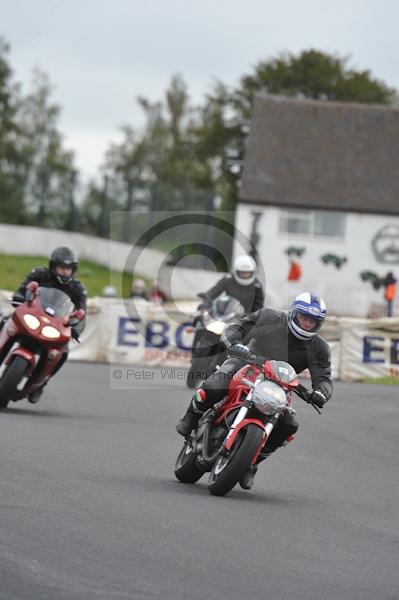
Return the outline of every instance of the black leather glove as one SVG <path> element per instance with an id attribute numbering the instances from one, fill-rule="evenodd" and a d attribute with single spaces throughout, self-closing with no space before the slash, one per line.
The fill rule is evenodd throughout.
<path id="1" fill-rule="evenodd" d="M 201 299 L 201 303 L 198 305 L 197 310 L 206 310 L 210 308 L 212 304 L 212 300 L 204 293 L 197 294 L 197 296 Z"/>
<path id="2" fill-rule="evenodd" d="M 247 346 L 246 346 L 242 344 L 234 344 L 229 348 L 229 352 L 235 356 L 245 359 L 249 356 L 250 352 Z"/>
<path id="3" fill-rule="evenodd" d="M 317 407 L 322 408 L 327 401 L 327 399 L 325 395 L 320 391 L 316 390 L 312 392 L 311 397 L 311 402 L 317 406 Z"/>
<path id="4" fill-rule="evenodd" d="M 200 314 L 196 314 L 193 318 L 192 326 L 195 328 L 196 327 L 200 324 L 201 319 L 201 315 Z"/>
<path id="5" fill-rule="evenodd" d="M 198 305 L 197 310 L 204 311 L 204 310 L 208 310 L 210 309 L 212 305 L 212 301 L 206 299 Z"/>

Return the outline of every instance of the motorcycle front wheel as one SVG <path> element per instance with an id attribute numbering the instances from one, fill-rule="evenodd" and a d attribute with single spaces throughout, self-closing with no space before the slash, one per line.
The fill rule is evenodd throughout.
<path id="1" fill-rule="evenodd" d="M 0 380 L 0 409 L 6 408 L 10 400 L 12 400 L 16 393 L 18 384 L 24 376 L 29 363 L 26 359 L 20 356 L 15 356 L 3 374 Z"/>
<path id="2" fill-rule="evenodd" d="M 208 488 L 209 492 L 213 495 L 222 496 L 231 491 L 251 465 L 255 453 L 260 444 L 264 434 L 263 430 L 259 427 L 253 424 L 249 424 L 246 428 L 239 432 L 238 436 L 230 452 L 227 456 L 220 456 L 215 462 L 209 475 Z"/>
<path id="3" fill-rule="evenodd" d="M 177 458 L 175 466 L 175 475 L 178 480 L 184 483 L 194 483 L 200 479 L 205 472 L 197 467 L 196 454 L 193 449 L 191 440 L 186 440 Z"/>

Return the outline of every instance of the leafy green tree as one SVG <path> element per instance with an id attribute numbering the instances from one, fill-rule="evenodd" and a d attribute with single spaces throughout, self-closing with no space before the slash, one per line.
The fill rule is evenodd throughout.
<path id="1" fill-rule="evenodd" d="M 348 66 L 348 59 L 313 49 L 303 51 L 297 56 L 287 53 L 268 61 L 261 61 L 254 67 L 254 72 L 242 77 L 238 88 L 232 95 L 230 102 L 245 117 L 249 116 L 255 94 L 259 92 L 266 92 L 272 94 L 307 98 L 317 100 L 382 104 L 389 105 L 395 100 L 396 91 L 378 80 L 373 78 L 369 70 L 358 71 Z"/>
<path id="2" fill-rule="evenodd" d="M 31 92 L 20 100 L 19 113 L 19 123 L 25 139 L 23 151 L 28 163 L 25 185 L 25 198 L 26 208 L 32 223 L 39 226 L 58 227 L 72 230 L 77 228 L 78 222 L 78 216 L 74 197 L 77 180 L 77 172 L 74 166 L 74 156 L 72 152 L 65 149 L 62 136 L 59 130 L 58 123 L 61 108 L 51 101 L 52 87 L 47 75 L 39 70 L 34 70 Z"/>
<path id="3" fill-rule="evenodd" d="M 170 84 L 165 94 L 164 102 L 158 103 L 152 103 L 143 98 L 139 99 L 140 104 L 146 115 L 146 125 L 143 138 L 145 142 L 145 150 L 148 169 L 147 174 L 150 184 L 152 203 L 152 208 L 158 210 L 181 210 L 193 208 L 205 208 L 204 203 L 207 190 L 211 184 L 207 165 L 197 160 L 195 149 L 195 126 L 196 111 L 190 104 L 187 87 L 180 75 L 174 75 L 171 80 Z"/>
<path id="4" fill-rule="evenodd" d="M 109 219 L 111 210 L 117 210 L 117 206 L 109 196 L 109 176 L 104 174 L 102 186 L 98 185 L 96 181 L 90 181 L 86 195 L 82 203 L 80 213 L 82 229 L 86 232 L 104 238 L 109 236 Z"/>
<path id="5" fill-rule="evenodd" d="M 195 143 L 194 110 L 190 105 L 186 86 L 182 78 L 176 74 L 172 79 L 162 102 L 152 102 L 141 96 L 138 101 L 145 115 L 145 124 L 142 132 L 138 132 L 126 125 L 122 130 L 123 138 L 121 143 L 112 145 L 107 153 L 106 160 L 107 172 L 111 173 L 113 190 L 119 190 L 120 208 L 128 211 L 144 205 L 151 210 L 175 210 L 207 207 L 198 205 L 198 196 L 205 196 L 205 191 L 213 184 L 208 166 L 200 162 L 196 156 Z"/>
<path id="6" fill-rule="evenodd" d="M 21 133 L 17 118 L 18 102 L 18 86 L 12 82 L 13 73 L 8 60 L 9 45 L 0 37 L 0 217 L 4 222 L 19 223 L 24 223 L 23 185 L 26 169 L 26 164 L 21 147 Z"/>
<path id="7" fill-rule="evenodd" d="M 200 108 L 200 116 L 197 125 L 194 130 L 195 140 L 195 153 L 198 161 L 208 166 L 213 189 L 215 194 L 223 199 L 223 210 L 234 210 L 237 191 L 238 174 L 244 150 L 244 143 L 245 135 L 244 131 L 245 123 L 237 111 L 231 111 L 231 94 L 223 83 L 219 82 L 214 87 L 213 93 L 207 96 L 204 106 Z"/>

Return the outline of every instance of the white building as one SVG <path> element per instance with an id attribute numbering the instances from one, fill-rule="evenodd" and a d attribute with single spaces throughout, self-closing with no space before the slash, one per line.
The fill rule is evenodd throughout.
<path id="1" fill-rule="evenodd" d="M 244 240 L 235 244 L 234 255 L 256 248 L 260 268 L 266 275 L 266 305 L 284 309 L 296 293 L 306 289 L 318 291 L 326 300 L 330 314 L 353 316 L 378 316 L 385 313 L 384 289 L 375 290 L 370 280 L 363 281 L 360 274 L 368 272 L 382 278 L 390 271 L 399 280 L 399 109 L 368 105 L 294 100 L 270 96 L 259 96 L 255 103 L 247 145 L 236 225 Z M 289 269 L 288 249 L 303 269 L 300 281 L 287 281 Z M 399 315 L 399 298 L 394 307 L 394 315 Z M 343 261 L 339 269 L 334 263 Z M 294 255 L 303 252 L 300 258 Z"/>

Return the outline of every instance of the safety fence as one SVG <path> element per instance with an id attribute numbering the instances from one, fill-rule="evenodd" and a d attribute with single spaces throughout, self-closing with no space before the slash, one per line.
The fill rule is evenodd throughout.
<path id="1" fill-rule="evenodd" d="M 189 367 L 193 337 L 192 318 L 196 306 L 194 302 L 158 305 L 141 300 L 127 300 L 108 298 L 91 298 L 88 304 L 87 324 L 80 343 L 71 342 L 70 360 L 97 362 L 135 366 Z M 329 317 L 323 327 L 322 334 L 331 347 L 333 378 L 349 381 L 362 380 L 366 378 L 385 377 L 399 378 L 399 318 L 367 319 Z M 0 291 L 0 307 L 3 314 L 10 313 L 10 292 Z"/>

